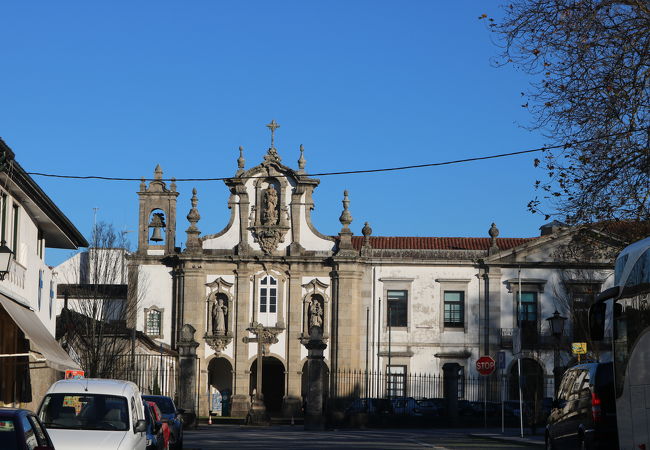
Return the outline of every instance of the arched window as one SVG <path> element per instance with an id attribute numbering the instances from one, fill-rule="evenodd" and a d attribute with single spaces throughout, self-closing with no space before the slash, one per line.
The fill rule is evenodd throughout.
<path id="1" fill-rule="evenodd" d="M 259 320 L 263 325 L 270 326 L 275 326 L 277 319 L 277 300 L 278 296 L 277 281 L 274 277 L 267 275 L 260 280 L 259 291 L 259 307 L 258 314 Z"/>

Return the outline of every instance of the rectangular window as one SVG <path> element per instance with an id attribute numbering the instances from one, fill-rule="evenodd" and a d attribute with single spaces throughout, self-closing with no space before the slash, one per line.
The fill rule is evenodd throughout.
<path id="1" fill-rule="evenodd" d="M 37 250 L 37 254 L 41 260 L 44 256 L 44 241 L 43 234 L 42 230 L 38 230 L 38 234 L 36 246 Z"/>
<path id="2" fill-rule="evenodd" d="M 161 315 L 160 311 L 152 310 L 147 313 L 146 332 L 148 335 L 159 336 L 161 335 Z"/>
<path id="3" fill-rule="evenodd" d="M 519 320 L 522 322 L 537 322 L 537 292 L 522 292 L 520 301 Z"/>
<path id="4" fill-rule="evenodd" d="M 270 291 L 269 298 L 269 311 L 270 313 L 274 313 L 276 312 L 277 304 L 277 289 L 275 288 L 270 288 L 269 291 Z"/>
<path id="5" fill-rule="evenodd" d="M 398 397 L 404 397 L 406 390 L 406 366 L 399 365 L 392 365 L 387 367 L 387 392 L 389 396 L 393 398 Z"/>
<path id="6" fill-rule="evenodd" d="M 262 313 L 266 313 L 267 311 L 268 298 L 267 295 L 267 288 L 263 286 L 260 290 L 260 299 L 259 312 Z"/>
<path id="7" fill-rule="evenodd" d="M 393 327 L 407 327 L 408 321 L 408 291 L 404 290 L 387 290 L 387 325 Z"/>
<path id="8" fill-rule="evenodd" d="M 43 279 L 43 269 L 39 270 L 38 291 L 37 295 L 38 305 L 38 309 L 40 312 L 42 304 L 42 299 Z"/>
<path id="9" fill-rule="evenodd" d="M 538 348 L 539 342 L 538 317 L 537 304 L 537 292 L 530 292 L 522 291 L 520 301 L 518 317 L 519 321 L 518 325 L 520 330 L 521 345 L 523 349 L 534 349 Z"/>
<path id="10" fill-rule="evenodd" d="M 464 328 L 464 292 L 460 291 L 444 291 L 444 327 L 455 327 Z"/>
<path id="11" fill-rule="evenodd" d="M 572 299 L 573 342 L 582 342 L 586 341 L 589 335 L 588 314 L 589 307 L 593 302 L 595 296 L 593 292 L 590 292 L 585 289 L 581 292 L 573 292 Z"/>
<path id="12" fill-rule="evenodd" d="M 7 195 L 3 192 L 1 196 L 2 205 L 0 213 L 2 216 L 0 221 L 1 227 L 0 233 L 1 232 L 0 240 L 6 242 L 6 213 Z"/>
<path id="13" fill-rule="evenodd" d="M 12 213 L 13 221 L 13 226 L 12 241 L 11 246 L 12 244 L 12 250 L 14 253 L 14 259 L 18 259 L 18 250 L 19 246 L 18 243 L 19 235 L 18 237 L 19 225 L 19 209 L 18 205 L 14 204 L 13 207 L 13 215 Z"/>
<path id="14" fill-rule="evenodd" d="M 49 293 L 49 315 L 51 319 L 52 317 L 53 310 L 54 296 L 54 284 L 53 280 L 50 280 L 50 285 L 49 283 L 50 288 Z"/>
<path id="15" fill-rule="evenodd" d="M 461 366 L 458 369 L 458 398 L 460 399 L 464 399 L 465 397 L 465 373 L 464 368 L 465 367 Z"/>

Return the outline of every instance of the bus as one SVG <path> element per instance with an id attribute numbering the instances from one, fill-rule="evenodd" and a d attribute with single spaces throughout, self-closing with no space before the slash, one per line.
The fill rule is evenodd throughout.
<path id="1" fill-rule="evenodd" d="M 589 311 L 589 326 L 592 340 L 611 342 L 611 352 L 614 369 L 617 423 L 620 449 L 650 449 L 650 236 L 625 248 L 617 258 L 614 271 L 614 286 L 600 293 Z"/>

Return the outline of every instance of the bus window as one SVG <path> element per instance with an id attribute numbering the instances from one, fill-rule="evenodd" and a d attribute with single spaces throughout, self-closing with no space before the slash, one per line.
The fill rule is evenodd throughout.
<path id="1" fill-rule="evenodd" d="M 605 332 L 606 310 L 606 303 L 602 302 L 592 305 L 589 310 L 589 320 L 590 336 L 593 341 L 602 341 L 604 337 Z"/>

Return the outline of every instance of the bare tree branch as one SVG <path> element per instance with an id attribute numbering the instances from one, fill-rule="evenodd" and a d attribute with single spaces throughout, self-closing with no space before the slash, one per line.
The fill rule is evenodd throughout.
<path id="1" fill-rule="evenodd" d="M 532 129 L 538 129 L 556 144 L 569 143 L 562 152 L 546 152 L 545 163 L 538 166 L 546 172 L 546 181 L 536 181 L 535 186 L 541 193 L 541 198 L 535 198 L 528 205 L 531 212 L 557 216 L 571 224 L 623 219 L 650 220 L 650 2 L 643 0 L 518 0 L 505 7 L 505 17 L 498 22 L 484 15 L 503 50 L 496 65 L 511 64 L 534 77 L 523 106 L 530 110 L 533 120 Z"/>

